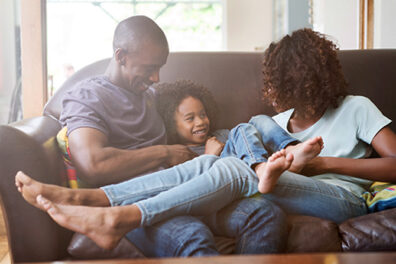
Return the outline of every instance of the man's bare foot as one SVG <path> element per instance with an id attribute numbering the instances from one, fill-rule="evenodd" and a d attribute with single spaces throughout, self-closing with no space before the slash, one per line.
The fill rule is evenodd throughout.
<path id="1" fill-rule="evenodd" d="M 100 189 L 72 189 L 50 184 L 46 184 L 39 182 L 35 180 L 23 173 L 24 172 L 19 171 L 15 177 L 15 184 L 19 192 L 21 193 L 25 200 L 34 206 L 40 208 L 37 203 L 36 197 L 40 194 L 54 202 L 59 204 L 80 205 L 103 206 L 111 206 L 104 192 Z"/>
<path id="2" fill-rule="evenodd" d="M 287 155 L 284 149 L 283 150 L 276 152 L 269 157 L 268 161 L 258 164 L 255 168 L 256 173 L 259 179 L 258 188 L 259 192 L 263 193 L 267 193 L 271 191 L 275 185 L 280 175 L 285 171 L 289 169 L 293 161 L 293 154 L 289 153 Z"/>
<path id="3" fill-rule="evenodd" d="M 48 213 L 53 220 L 61 226 L 71 230 L 85 235 L 95 242 L 99 247 L 106 249 L 110 249 L 114 248 L 125 234 L 131 230 L 140 226 L 141 218 L 141 213 L 137 206 L 133 205 L 112 207 L 95 207 L 71 205 L 63 205 L 54 203 L 40 195 L 36 197 L 38 206 Z"/>
<path id="4" fill-rule="evenodd" d="M 301 171 L 307 163 L 319 154 L 323 148 L 323 142 L 322 137 L 318 136 L 307 140 L 303 142 L 296 145 L 290 145 L 285 148 L 287 154 L 292 153 L 294 157 L 294 159 L 289 169 L 291 171 L 297 173 L 301 172 Z"/>

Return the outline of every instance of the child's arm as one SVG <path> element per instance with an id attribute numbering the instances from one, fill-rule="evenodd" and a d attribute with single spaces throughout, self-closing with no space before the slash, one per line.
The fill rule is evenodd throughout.
<path id="1" fill-rule="evenodd" d="M 216 137 L 211 137 L 206 141 L 205 148 L 205 154 L 210 154 L 218 156 L 220 155 L 224 147 L 224 143 L 220 142 Z"/>

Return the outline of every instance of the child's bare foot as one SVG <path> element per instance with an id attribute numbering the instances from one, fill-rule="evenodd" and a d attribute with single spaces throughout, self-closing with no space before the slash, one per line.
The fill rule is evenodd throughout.
<path id="1" fill-rule="evenodd" d="M 292 152 L 294 159 L 289 169 L 289 171 L 293 172 L 298 173 L 303 169 L 306 164 L 320 153 L 323 148 L 323 142 L 322 137 L 318 136 L 307 140 L 303 142 L 296 145 L 290 145 L 285 148 L 287 154 Z"/>
<path id="2" fill-rule="evenodd" d="M 20 170 L 15 177 L 15 184 L 18 190 L 22 195 L 26 201 L 36 207 L 39 207 L 36 200 L 37 196 L 41 194 L 56 203 L 62 204 L 79 205 L 109 206 L 110 205 L 106 195 L 101 189 L 72 189 L 50 184 L 45 184 L 37 181 L 31 178 L 22 172 Z"/>
<path id="3" fill-rule="evenodd" d="M 99 247 L 106 249 L 110 249 L 114 248 L 125 234 L 131 230 L 140 226 L 141 218 L 141 213 L 137 206 L 133 205 L 112 207 L 96 207 L 69 205 L 62 205 L 54 203 L 40 195 L 36 197 L 38 206 L 48 213 L 53 220 L 61 226 L 71 230 L 85 235 L 94 241 Z"/>
<path id="4" fill-rule="evenodd" d="M 293 161 L 293 154 L 289 153 L 287 155 L 284 149 L 277 152 L 270 156 L 267 162 L 259 163 L 255 168 L 256 173 L 259 179 L 258 188 L 259 192 L 263 193 L 267 193 L 271 191 L 275 185 L 280 175 L 285 171 L 289 169 Z"/>

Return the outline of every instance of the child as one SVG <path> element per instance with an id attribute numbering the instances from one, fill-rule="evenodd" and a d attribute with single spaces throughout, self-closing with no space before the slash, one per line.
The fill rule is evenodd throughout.
<path id="1" fill-rule="evenodd" d="M 211 154 L 223 157 L 234 156 L 244 161 L 249 167 L 256 169 L 259 179 L 259 192 L 268 193 L 273 187 L 276 180 L 269 182 L 264 175 L 264 168 L 268 157 L 272 154 L 283 149 L 288 153 L 294 153 L 293 161 L 288 170 L 296 173 L 301 171 L 307 161 L 311 159 L 319 153 L 324 146 L 320 136 L 305 142 L 306 148 L 295 147 L 299 141 L 291 137 L 286 131 L 282 129 L 268 116 L 262 116 L 261 123 L 255 126 L 244 123 L 240 124 L 230 131 L 226 129 L 215 130 L 217 118 L 217 105 L 209 90 L 190 81 L 180 81 L 173 83 L 164 83 L 157 86 L 157 108 L 164 121 L 168 137 L 168 144 L 183 144 L 189 146 L 191 150 L 199 155 L 206 154 Z"/>
<path id="2" fill-rule="evenodd" d="M 87 189 L 73 190 L 37 182 L 20 172 L 16 175 L 16 185 L 26 200 L 32 204 L 46 211 L 56 222 L 65 227 L 87 235 L 100 246 L 104 248 L 113 248 L 127 232 L 140 226 L 146 226 L 176 215 L 186 214 L 205 215 L 218 210 L 232 201 L 242 197 L 248 197 L 256 193 L 258 182 L 260 190 L 270 191 L 279 175 L 287 169 L 298 171 L 302 169 L 305 163 L 321 152 L 322 144 L 320 136 L 296 145 L 290 144 L 296 142 L 268 117 L 266 129 L 271 130 L 272 135 L 261 134 L 250 124 L 241 124 L 231 131 L 224 149 L 221 140 L 225 140 L 226 136 L 217 138 L 210 137 L 215 126 L 215 103 L 207 89 L 186 81 L 181 81 L 171 84 L 164 84 L 158 87 L 159 94 L 158 111 L 162 114 L 168 129 L 171 143 L 179 143 L 187 145 L 199 154 L 206 154 L 187 162 L 162 171 L 132 179 L 119 184 L 105 186 L 100 189 Z M 269 151 L 274 154 L 266 161 L 270 154 L 264 148 L 263 143 L 273 146 Z M 212 135 L 224 135 L 224 129 Z M 251 168 L 256 169 L 259 181 L 255 173 Z"/>

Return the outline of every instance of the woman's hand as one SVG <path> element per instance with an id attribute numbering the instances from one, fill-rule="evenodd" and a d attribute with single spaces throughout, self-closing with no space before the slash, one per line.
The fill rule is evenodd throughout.
<path id="1" fill-rule="evenodd" d="M 224 143 L 220 142 L 216 137 L 211 137 L 206 141 L 205 148 L 205 154 L 210 154 L 219 156 L 222 151 L 224 147 Z"/>
<path id="2" fill-rule="evenodd" d="M 327 170 L 326 172 L 326 158 L 324 157 L 315 157 L 305 165 L 300 174 L 307 176 L 313 176 L 322 174 L 328 172 Z"/>

